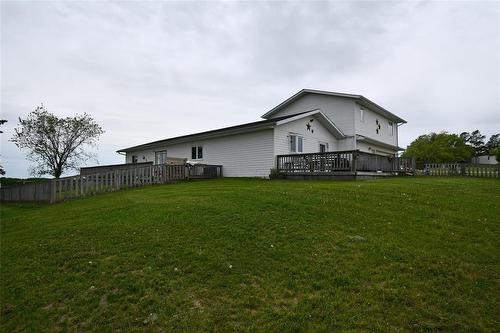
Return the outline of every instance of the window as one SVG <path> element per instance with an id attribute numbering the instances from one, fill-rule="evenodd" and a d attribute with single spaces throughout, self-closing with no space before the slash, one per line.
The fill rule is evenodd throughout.
<path id="1" fill-rule="evenodd" d="M 319 146 L 319 150 L 321 153 L 329 151 L 328 150 L 328 143 L 320 143 Z"/>
<path id="2" fill-rule="evenodd" d="M 292 152 L 296 152 L 296 139 L 297 137 L 295 135 L 291 135 L 290 138 L 290 151 Z"/>
<path id="3" fill-rule="evenodd" d="M 138 162 L 138 157 L 136 155 L 132 155 L 132 163 L 134 163 L 134 164 Z"/>
<path id="4" fill-rule="evenodd" d="M 203 147 L 201 146 L 193 146 L 192 148 L 191 157 L 193 160 L 198 159 L 202 159 L 203 157 Z"/>
<path id="5" fill-rule="evenodd" d="M 392 122 L 389 122 L 388 125 L 388 132 L 390 136 L 393 136 L 394 134 L 394 127 Z"/>
<path id="6" fill-rule="evenodd" d="M 294 153 L 299 153 L 303 152 L 303 137 L 295 135 L 291 135 L 289 136 L 290 140 L 290 151 Z"/>
<path id="7" fill-rule="evenodd" d="M 364 122 L 364 109 L 362 108 L 360 108 L 360 121 L 363 122 Z"/>
<path id="8" fill-rule="evenodd" d="M 155 164 L 165 164 L 167 161 L 167 151 L 165 150 L 161 151 L 156 151 L 155 154 Z"/>

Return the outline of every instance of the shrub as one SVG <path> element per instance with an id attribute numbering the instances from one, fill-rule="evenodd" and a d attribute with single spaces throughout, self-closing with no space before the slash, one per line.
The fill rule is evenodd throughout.
<path id="1" fill-rule="evenodd" d="M 270 171 L 269 179 L 284 179 L 284 175 L 280 173 L 278 169 L 274 168 L 273 167 Z"/>

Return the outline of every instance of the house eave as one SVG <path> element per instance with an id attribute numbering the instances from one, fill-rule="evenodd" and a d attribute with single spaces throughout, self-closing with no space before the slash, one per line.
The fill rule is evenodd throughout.
<path id="1" fill-rule="evenodd" d="M 360 96 L 359 100 L 355 101 L 360 105 L 366 107 L 375 112 L 389 119 L 394 121 L 398 124 L 402 124 L 407 123 L 407 121 L 401 118 L 390 112 L 384 108 L 368 99 L 363 96 Z"/>
<path id="2" fill-rule="evenodd" d="M 191 134 L 183 136 L 171 138 L 155 141 L 148 143 L 118 150 L 117 153 L 124 152 L 124 153 L 154 148 L 159 148 L 164 147 L 170 145 L 196 141 L 209 139 L 216 138 L 238 134 L 247 133 L 267 129 L 273 129 L 275 122 L 267 122 L 269 123 L 254 125 L 256 126 L 250 126 L 243 128 L 226 129 L 216 130 L 206 132 Z"/>
<path id="3" fill-rule="evenodd" d="M 405 149 L 395 145 L 393 145 L 377 140 L 365 136 L 357 135 L 356 136 L 356 140 L 359 141 L 370 143 L 381 147 L 397 151 L 404 151 Z"/>
<path id="4" fill-rule="evenodd" d="M 406 120 L 403 119 L 390 112 L 381 106 L 375 103 L 362 95 L 342 93 L 310 89 L 303 89 L 298 92 L 284 101 L 279 104 L 260 117 L 267 119 L 274 114 L 286 106 L 308 93 L 326 95 L 352 99 L 359 104 L 368 108 L 375 112 L 380 114 L 398 123 L 406 123 Z"/>

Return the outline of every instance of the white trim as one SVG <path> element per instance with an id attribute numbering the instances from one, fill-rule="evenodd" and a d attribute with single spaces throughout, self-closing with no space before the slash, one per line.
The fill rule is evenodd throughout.
<path id="1" fill-rule="evenodd" d="M 316 109 L 311 111 L 299 114 L 295 116 L 276 122 L 276 126 L 282 125 L 292 121 L 312 116 L 317 116 L 320 123 L 328 129 L 337 139 L 341 139 L 346 137 L 340 129 L 323 113 L 322 113 L 320 109 Z"/>
<path id="2" fill-rule="evenodd" d="M 166 163 L 167 161 L 168 156 L 167 149 L 163 149 L 161 150 L 155 150 L 154 153 L 154 164 L 162 164 Z M 163 155 L 164 152 L 164 158 L 162 158 L 162 162 L 160 163 L 159 162 L 159 156 Z"/>
<path id="3" fill-rule="evenodd" d="M 328 152 L 329 150 L 329 143 L 325 141 L 318 141 L 318 151 L 321 152 L 321 147 L 322 145 L 325 146 L 325 152 Z"/>
<path id="4" fill-rule="evenodd" d="M 194 160 L 199 161 L 204 159 L 205 157 L 205 150 L 203 145 L 197 144 L 192 144 L 191 147 L 190 156 L 191 154 L 191 160 Z M 197 157 L 199 156 L 199 148 L 201 148 L 202 156 L 201 158 Z M 193 152 L 193 148 L 195 148 L 195 157 L 194 159 L 192 154 Z"/>
<path id="5" fill-rule="evenodd" d="M 374 112 L 379 114 L 385 117 L 393 120 L 397 123 L 406 123 L 406 121 L 363 96 L 362 95 L 341 93 L 326 91 L 310 89 L 303 89 L 298 92 L 284 101 L 279 104 L 263 115 L 261 117 L 268 120 L 271 116 L 287 105 L 293 102 L 298 99 L 304 95 L 309 93 L 314 94 L 326 95 L 339 97 L 348 98 L 353 100 L 360 105 L 363 105 L 369 108 Z"/>
<path id="6" fill-rule="evenodd" d="M 292 153 L 302 153 L 304 150 L 304 140 L 305 140 L 303 135 L 296 133 L 294 133 L 290 132 L 287 137 L 288 137 L 289 147 L 289 152 Z M 292 137 L 294 138 L 293 141 L 295 146 L 295 150 L 292 150 Z M 299 139 L 301 141 L 300 150 L 299 147 Z"/>

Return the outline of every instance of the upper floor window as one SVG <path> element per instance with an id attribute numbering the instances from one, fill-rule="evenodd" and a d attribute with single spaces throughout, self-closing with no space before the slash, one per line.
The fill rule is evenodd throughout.
<path id="1" fill-rule="evenodd" d="M 193 146 L 192 149 L 192 155 L 191 157 L 193 160 L 198 159 L 203 159 L 203 147 L 201 146 Z"/>
<path id="2" fill-rule="evenodd" d="M 167 151 L 165 150 L 161 150 L 163 151 L 156 151 L 155 154 L 155 164 L 165 164 L 167 161 Z"/>
<path id="3" fill-rule="evenodd" d="M 132 163 L 134 163 L 134 164 L 138 162 L 138 157 L 136 155 L 132 155 Z"/>
<path id="4" fill-rule="evenodd" d="M 388 122 L 388 132 L 389 136 L 393 136 L 394 134 L 394 124 L 392 122 Z"/>
<path id="5" fill-rule="evenodd" d="M 302 136 L 294 135 L 290 135 L 290 151 L 293 153 L 299 153 L 303 152 L 303 138 Z"/>
<path id="6" fill-rule="evenodd" d="M 363 122 L 364 122 L 364 109 L 362 108 L 360 108 L 360 121 Z"/>
<path id="7" fill-rule="evenodd" d="M 328 143 L 320 143 L 319 145 L 319 149 L 320 153 L 327 152 L 328 150 Z"/>

